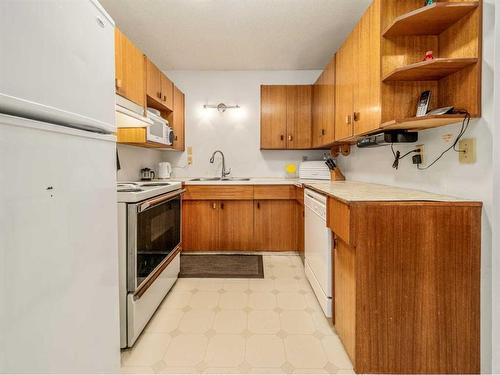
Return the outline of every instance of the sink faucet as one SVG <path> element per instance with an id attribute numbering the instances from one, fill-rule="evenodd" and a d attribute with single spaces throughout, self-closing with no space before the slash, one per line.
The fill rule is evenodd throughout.
<path id="1" fill-rule="evenodd" d="M 213 164 L 215 159 L 214 159 L 216 154 L 219 153 L 222 157 L 222 165 L 221 178 L 225 178 L 227 176 L 231 173 L 231 169 L 230 169 L 227 171 L 226 172 L 225 165 L 225 158 L 223 152 L 219 150 L 215 150 L 217 151 L 214 151 L 209 161 L 209 162 Z"/>

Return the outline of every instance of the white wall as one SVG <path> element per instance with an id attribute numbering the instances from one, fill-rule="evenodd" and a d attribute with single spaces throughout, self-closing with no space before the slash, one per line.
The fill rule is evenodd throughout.
<path id="1" fill-rule="evenodd" d="M 492 351 L 493 355 L 492 362 L 492 369 L 493 373 L 500 373 L 500 251 L 499 253 L 500 245 L 500 144 L 498 141 L 493 144 L 493 164 L 494 182 L 493 187 L 494 191 L 493 200 L 493 235 L 492 270 L 493 279 L 492 282 L 492 327 Z M 500 6 L 495 6 L 495 70 L 500 73 Z M 498 125 L 500 122 L 500 74 L 496 74 L 494 78 L 495 80 L 495 96 L 494 94 L 496 128 L 494 133 L 495 137 L 499 135 Z M 492 13 L 491 4 L 487 4 L 490 12 Z"/>
<path id="2" fill-rule="evenodd" d="M 186 146 L 193 146 L 193 164 L 187 167 L 187 153 L 167 152 L 165 158 L 173 163 L 175 176 L 218 176 L 220 172 L 220 156 L 216 156 L 216 163 L 210 164 L 209 159 L 213 151 L 220 148 L 225 154 L 227 168 L 232 168 L 232 176 L 273 177 L 285 177 L 284 166 L 290 162 L 299 163 L 304 155 L 316 159 L 322 155 L 322 151 L 260 151 L 260 84 L 312 84 L 321 72 L 317 71 L 171 71 L 167 74 L 186 95 Z M 224 113 L 220 113 L 213 109 L 203 109 L 203 104 L 217 104 L 221 102 L 230 105 L 238 104 L 242 107 L 238 110 L 228 110 Z"/>
<path id="3" fill-rule="evenodd" d="M 493 175 L 492 164 L 494 121 L 493 87 L 494 51 L 494 0 L 487 0 L 484 4 L 483 58 L 482 109 L 482 118 L 472 121 L 465 138 L 474 137 L 477 141 L 477 162 L 472 165 L 463 165 L 458 163 L 458 153 L 450 151 L 436 164 L 428 170 L 419 172 L 411 162 L 411 156 L 401 161 L 399 171 L 392 168 L 393 158 L 390 148 L 362 149 L 352 148 L 351 156 L 339 158 L 339 163 L 347 179 L 407 187 L 483 201 L 482 238 L 481 303 L 481 357 L 482 372 L 491 372 L 491 342 L 492 338 L 491 313 L 492 251 Z M 419 143 L 424 144 L 424 160 L 431 161 L 450 144 L 442 138 L 449 134 L 455 136 L 460 128 L 458 124 L 419 133 Z M 395 147 L 403 153 L 414 148 L 415 144 Z M 497 357 L 500 351 L 497 346 Z"/>
<path id="4" fill-rule="evenodd" d="M 119 156 L 121 169 L 117 173 L 117 181 L 136 181 L 140 179 L 140 169 L 147 167 L 158 173 L 158 163 L 163 160 L 165 151 L 156 150 L 124 145 L 117 145 L 118 154 Z"/>

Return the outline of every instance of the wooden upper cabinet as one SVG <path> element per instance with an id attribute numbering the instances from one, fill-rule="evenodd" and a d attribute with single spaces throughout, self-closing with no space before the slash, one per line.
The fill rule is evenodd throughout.
<path id="1" fill-rule="evenodd" d="M 161 103 L 162 94 L 161 81 L 161 72 L 152 61 L 145 57 L 146 65 L 146 75 L 147 79 L 146 84 L 146 93 L 149 98 Z"/>
<path id="2" fill-rule="evenodd" d="M 313 118 L 312 128 L 313 146 L 318 147 L 328 145 L 334 142 L 335 138 L 335 74 L 335 56 L 326 67 L 318 79 L 313 86 L 312 114 Z"/>
<path id="3" fill-rule="evenodd" d="M 339 49 L 336 56 L 336 86 L 335 105 L 336 109 L 335 114 L 335 140 L 341 140 L 353 136 L 353 111 L 354 87 L 356 70 L 355 49 L 358 41 L 357 34 L 357 25 L 355 29 Z"/>
<path id="4" fill-rule="evenodd" d="M 160 71 L 152 61 L 145 57 L 146 65 L 146 74 L 147 78 L 146 85 L 146 92 L 148 99 L 148 105 L 158 109 L 161 111 L 166 109 L 172 111 L 173 109 L 173 82 Z"/>
<path id="5" fill-rule="evenodd" d="M 174 90 L 174 86 L 172 82 L 166 75 L 162 74 L 160 75 L 161 87 L 162 98 L 161 100 L 163 104 L 166 107 L 171 110 L 173 110 L 174 106 L 173 102 Z"/>
<path id="6" fill-rule="evenodd" d="M 185 147 L 185 95 L 180 89 L 173 85 L 173 110 L 168 117 L 169 123 L 173 130 L 174 134 L 173 149 L 180 151 L 184 151 Z"/>
<path id="7" fill-rule="evenodd" d="M 355 135 L 366 133 L 378 129 L 381 123 L 381 58 L 380 47 L 381 43 L 380 34 L 381 30 L 380 21 L 380 1 L 374 1 L 362 17 L 358 25 L 357 36 L 357 44 L 354 57 L 357 69 L 356 74 L 356 83 L 354 91 L 353 111 L 354 131 Z"/>
<path id="8" fill-rule="evenodd" d="M 312 121 L 311 116 L 312 94 L 312 89 L 311 85 L 263 85 L 261 88 L 261 149 L 306 149 L 311 148 L 312 144 L 311 137 Z"/>
<path id="9" fill-rule="evenodd" d="M 292 86 L 287 86 L 287 149 L 306 149 L 311 148 L 312 144 L 311 138 L 312 134 L 311 130 L 312 122 L 311 116 L 312 94 L 312 89 L 311 85 L 296 85 Z"/>
<path id="10" fill-rule="evenodd" d="M 117 28 L 115 28 L 115 80 L 116 92 L 120 95 L 128 99 L 141 106 L 145 106 L 145 80 L 144 57 L 142 52 Z"/>
<path id="11" fill-rule="evenodd" d="M 286 149 L 286 138 L 287 106 L 287 90 L 285 85 L 261 85 L 261 149 Z"/>

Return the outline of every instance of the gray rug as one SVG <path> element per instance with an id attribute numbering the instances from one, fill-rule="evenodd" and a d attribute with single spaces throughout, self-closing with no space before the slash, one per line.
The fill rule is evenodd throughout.
<path id="1" fill-rule="evenodd" d="M 187 255 L 181 254 L 180 265 L 180 278 L 264 278 L 263 260 L 261 255 L 236 255 L 228 254 L 198 255 Z"/>

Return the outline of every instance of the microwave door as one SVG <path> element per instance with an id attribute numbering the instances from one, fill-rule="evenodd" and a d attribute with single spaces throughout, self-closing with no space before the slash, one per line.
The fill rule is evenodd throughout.
<path id="1" fill-rule="evenodd" d="M 170 254 L 180 245 L 181 209 L 181 200 L 179 192 L 159 196 L 137 204 L 130 204 L 128 210 L 128 277 L 128 291 L 134 293 L 148 284 L 155 275 L 157 270 L 168 260 Z"/>

